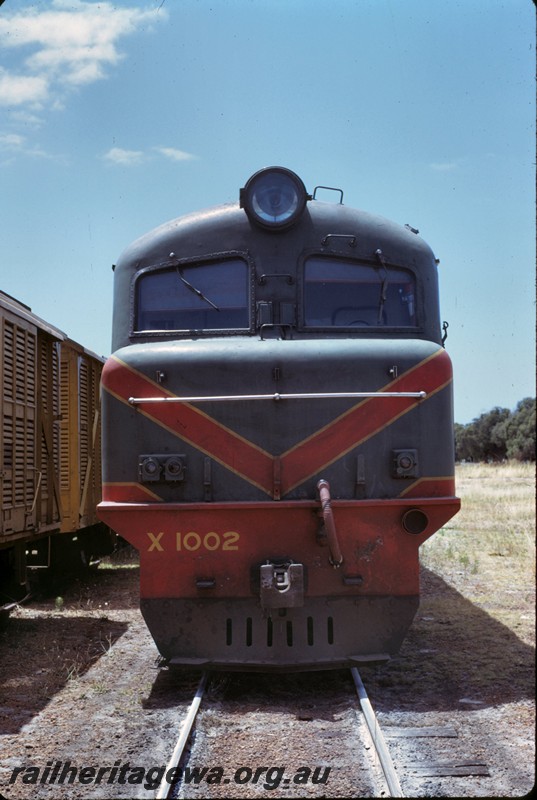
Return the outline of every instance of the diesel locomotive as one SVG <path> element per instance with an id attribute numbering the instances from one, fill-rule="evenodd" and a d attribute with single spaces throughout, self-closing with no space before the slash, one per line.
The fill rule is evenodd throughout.
<path id="1" fill-rule="evenodd" d="M 114 269 L 113 351 L 103 370 L 103 501 L 99 506 L 100 518 L 141 552 L 141 610 L 160 653 L 171 664 L 231 669 L 320 669 L 389 659 L 398 649 L 419 605 L 419 546 L 457 512 L 460 502 L 455 495 L 451 363 L 442 343 L 436 258 L 414 229 L 344 205 L 342 191 L 319 186 L 309 195 L 302 180 L 288 168 L 270 167 L 253 174 L 235 202 L 188 215 L 162 225 L 126 248 Z"/>

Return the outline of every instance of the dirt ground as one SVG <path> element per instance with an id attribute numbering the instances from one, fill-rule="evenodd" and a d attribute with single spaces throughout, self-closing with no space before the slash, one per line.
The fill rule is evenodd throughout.
<path id="1" fill-rule="evenodd" d="M 160 768 L 168 763 L 182 717 L 198 684 L 199 672 L 177 672 L 163 666 L 138 610 L 138 569 L 135 560 L 124 554 L 105 567 L 65 587 L 60 596 L 17 608 L 6 630 L 0 632 L 0 742 L 0 794 L 9 800 L 128 797 L 153 798 Z M 497 595 L 492 592 L 487 558 L 477 569 L 455 557 L 441 562 L 442 537 L 435 553 L 424 553 L 421 608 L 398 657 L 387 665 L 361 669 L 362 678 L 384 730 L 405 796 L 474 797 L 513 797 L 526 795 L 534 785 L 535 741 L 534 700 L 535 691 L 534 656 L 535 605 L 534 580 L 506 581 Z M 216 675 L 210 685 L 187 763 L 190 768 L 224 769 L 224 776 L 241 774 L 242 784 L 213 772 L 213 782 L 180 786 L 179 797 L 251 797 L 266 793 L 279 797 L 333 797 L 388 796 L 365 729 L 348 670 L 304 675 Z M 432 775 L 442 764 L 449 773 L 462 763 L 473 763 L 489 775 Z M 516 554 L 491 557 L 492 569 L 518 570 Z M 400 736 L 403 729 L 440 729 L 433 737 Z"/>

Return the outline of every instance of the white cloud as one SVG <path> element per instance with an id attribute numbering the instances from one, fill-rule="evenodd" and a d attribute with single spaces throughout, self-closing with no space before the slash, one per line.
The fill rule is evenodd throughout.
<path id="1" fill-rule="evenodd" d="M 42 104 L 48 98 L 48 82 L 45 78 L 38 76 L 28 76 L 12 74 L 3 69 L 0 69 L 0 105 L 10 107 L 28 105 L 34 106 Z"/>
<path id="2" fill-rule="evenodd" d="M 33 128 L 37 128 L 42 125 L 43 121 L 39 114 L 27 108 L 21 108 L 16 110 L 12 110 L 10 116 L 12 122 L 16 125 L 21 125 L 26 129 Z"/>
<path id="3" fill-rule="evenodd" d="M 87 2 L 83 0 L 53 0 L 49 11 L 27 11 L 17 14 L 3 13 L 0 18 L 0 47 L 20 53 L 22 58 L 17 74 L 2 71 L 0 78 L 0 101 L 5 105 L 33 105 L 47 101 L 56 103 L 67 87 L 81 86 L 105 78 L 108 69 L 116 65 L 123 57 L 117 46 L 121 38 L 133 33 L 142 25 L 165 19 L 165 12 L 157 15 L 153 9 L 145 11 L 135 7 L 126 7 L 108 2 Z"/>
<path id="4" fill-rule="evenodd" d="M 24 137 L 20 135 L 16 134 L 4 134 L 0 136 L 0 148 L 5 149 L 17 149 L 21 147 L 24 143 Z"/>
<path id="5" fill-rule="evenodd" d="M 13 133 L 8 134 L 0 134 L 0 155 L 9 157 L 7 162 L 4 158 L 3 163 L 9 163 L 16 156 L 22 154 L 28 156 L 40 158 L 52 159 L 57 157 L 51 155 L 38 146 L 29 144 L 24 136 Z"/>
<path id="6" fill-rule="evenodd" d="M 140 164 L 146 160 L 143 152 L 141 151 L 128 150 L 121 148 L 112 148 L 105 154 L 103 158 L 113 163 L 125 166 L 132 166 Z"/>
<path id="7" fill-rule="evenodd" d="M 131 150 L 115 147 L 107 152 L 103 157 L 104 160 L 123 166 L 137 166 L 154 159 L 153 153 L 157 153 L 166 158 L 175 162 L 182 162 L 194 160 L 198 158 L 197 156 L 173 147 L 154 147 L 147 151 Z"/>
<path id="8" fill-rule="evenodd" d="M 458 168 L 459 164 L 456 160 L 451 162 L 442 162 L 430 163 L 429 167 L 435 171 L 441 172 L 445 172 L 452 171 Z"/>
<path id="9" fill-rule="evenodd" d="M 195 155 L 189 153 L 175 148 L 169 147 L 154 147 L 155 151 L 158 152 L 165 157 L 173 161 L 186 161 L 193 160 L 197 158 Z"/>

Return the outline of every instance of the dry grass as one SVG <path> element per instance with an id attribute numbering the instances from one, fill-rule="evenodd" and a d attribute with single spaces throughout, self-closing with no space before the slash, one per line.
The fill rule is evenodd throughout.
<path id="1" fill-rule="evenodd" d="M 400 709 L 405 702 L 413 709 L 420 703 L 426 708 L 460 709 L 467 698 L 481 706 L 533 700 L 535 683 L 535 471 L 532 465 L 511 463 L 502 465 L 474 464 L 457 466 L 457 492 L 462 502 L 462 509 L 447 525 L 421 547 L 421 599 L 420 608 L 399 655 L 376 675 L 378 686 L 377 703 Z M 403 700 L 400 686 L 407 686 Z"/>
<path id="2" fill-rule="evenodd" d="M 535 562 L 535 465 L 510 462 L 505 464 L 464 464 L 457 467 L 457 492 L 462 502 L 461 511 L 438 533 L 421 548 L 421 560 L 423 565 L 443 578 L 469 600 L 510 628 L 516 619 L 518 628 L 522 620 L 523 638 L 529 642 L 534 640 Z"/>
<path id="3" fill-rule="evenodd" d="M 490 644 L 483 640 L 483 620 L 490 619 L 500 624 L 496 638 L 503 632 L 511 631 L 520 643 L 535 647 L 535 465 L 512 462 L 505 464 L 463 464 L 457 467 L 457 492 L 462 502 L 461 511 L 421 548 L 421 564 L 454 589 L 468 604 L 457 604 L 457 613 L 470 638 L 490 655 Z M 423 607 L 435 615 L 442 608 L 444 614 L 452 617 L 455 608 L 450 608 L 450 598 L 433 591 L 428 598 L 425 592 Z M 483 618 L 471 612 L 472 607 L 485 613 Z M 493 672 L 499 665 L 489 667 Z"/>

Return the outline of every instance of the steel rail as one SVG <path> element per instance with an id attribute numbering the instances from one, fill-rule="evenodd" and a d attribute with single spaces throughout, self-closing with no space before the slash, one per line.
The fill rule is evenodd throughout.
<path id="1" fill-rule="evenodd" d="M 187 742 L 207 685 L 209 677 L 207 672 L 203 672 L 197 690 L 186 717 L 182 723 L 178 740 L 176 744 L 172 755 L 168 763 L 163 777 L 155 795 L 155 800 L 166 800 L 170 795 L 175 784 L 169 784 L 165 777 L 169 771 L 179 765 L 185 747 Z"/>
<path id="2" fill-rule="evenodd" d="M 331 399 L 392 398 L 409 398 L 424 399 L 428 396 L 426 391 L 418 391 L 414 392 L 344 392 L 322 393 L 278 393 L 268 394 L 201 396 L 180 397 L 176 396 L 162 397 L 128 397 L 128 404 L 137 405 L 159 403 L 192 403 L 213 402 L 270 400 L 274 401 L 304 399 Z"/>
<path id="3" fill-rule="evenodd" d="M 377 719 L 368 697 L 358 669 L 353 667 L 351 671 L 360 703 L 373 743 L 378 754 L 381 766 L 384 773 L 391 797 L 404 797 L 395 768 Z"/>

